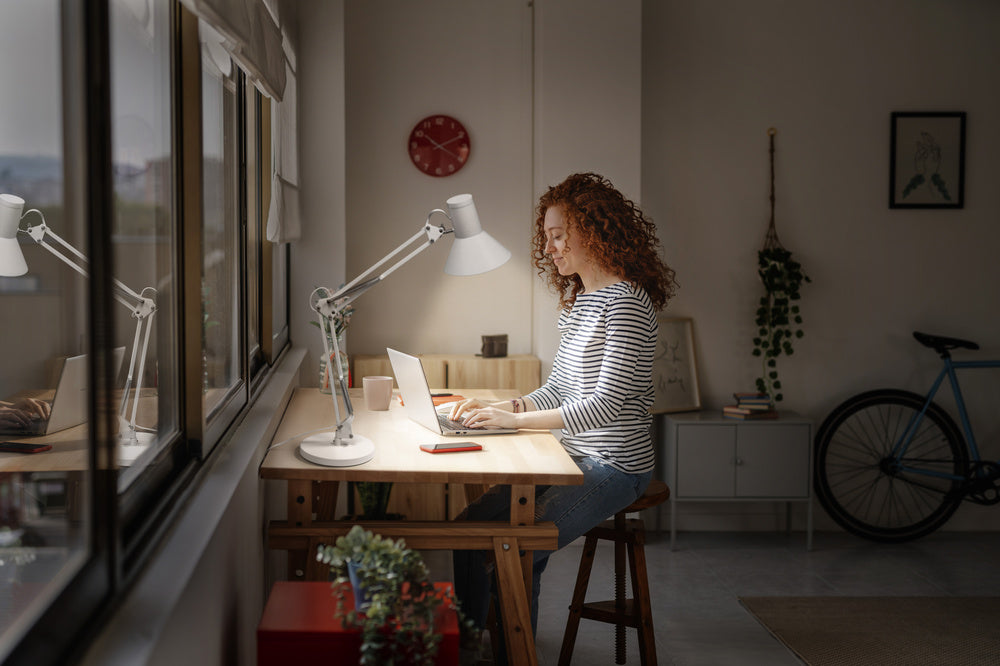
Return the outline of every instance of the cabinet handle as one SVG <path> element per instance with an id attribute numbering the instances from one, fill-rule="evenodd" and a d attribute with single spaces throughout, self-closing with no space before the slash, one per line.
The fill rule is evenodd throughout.
<path id="1" fill-rule="evenodd" d="M 743 459 L 740 457 L 735 457 L 734 462 L 735 466 L 742 466 L 744 463 Z"/>

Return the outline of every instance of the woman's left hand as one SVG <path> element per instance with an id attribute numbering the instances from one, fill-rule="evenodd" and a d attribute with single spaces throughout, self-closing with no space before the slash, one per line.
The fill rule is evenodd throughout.
<path id="1" fill-rule="evenodd" d="M 494 407 L 487 406 L 467 411 L 462 421 L 466 425 L 470 427 L 489 427 L 516 428 L 516 416 L 514 413 Z"/>

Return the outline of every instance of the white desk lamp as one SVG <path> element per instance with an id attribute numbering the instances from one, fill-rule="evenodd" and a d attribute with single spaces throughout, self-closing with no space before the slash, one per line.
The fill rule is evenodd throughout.
<path id="1" fill-rule="evenodd" d="M 353 408 L 348 393 L 345 372 L 340 359 L 340 350 L 336 335 L 326 336 L 325 330 L 335 331 L 334 321 L 355 299 L 435 242 L 444 234 L 455 233 L 455 238 L 444 269 L 446 273 L 454 275 L 473 275 L 490 271 L 504 264 L 512 256 L 509 251 L 482 229 L 472 196 L 468 194 L 459 194 L 447 200 L 448 212 L 438 208 L 429 212 L 424 226 L 420 231 L 353 280 L 335 292 L 324 288 L 313 290 L 310 299 L 311 308 L 317 313 L 327 358 L 333 358 L 347 413 L 342 420 L 336 390 L 331 391 L 337 424 L 335 433 L 314 435 L 303 440 L 299 446 L 300 452 L 305 459 L 320 465 L 335 467 L 345 467 L 365 463 L 374 456 L 375 447 L 372 440 L 352 432 Z M 384 264 L 421 238 L 425 238 L 424 242 L 382 273 L 369 277 Z M 451 220 L 453 229 L 432 225 L 430 219 L 436 213 L 442 213 Z M 327 362 L 327 381 L 334 386 L 331 376 L 331 364 Z M 331 338 L 333 345 L 332 355 L 330 347 Z"/>
<path id="2" fill-rule="evenodd" d="M 137 293 L 115 278 L 113 298 L 129 309 L 136 325 L 130 364 L 119 411 L 118 462 L 124 465 L 131 464 L 148 446 L 155 436 L 154 432 L 136 426 L 137 409 L 153 316 L 156 310 L 155 298 L 156 290 L 150 286 Z M 89 277 L 87 266 L 89 262 L 86 256 L 55 234 L 47 225 L 41 211 L 32 208 L 22 215 L 25 200 L 14 195 L 0 193 L 0 276 L 17 276 L 25 274 L 28 269 L 17 238 L 17 232 L 25 234 L 69 266 L 85 277 Z M 36 213 L 41 219 L 40 223 L 25 229 L 20 228 L 20 222 L 31 213 Z M 134 377 L 137 377 L 129 414 L 129 397 Z M 54 241 L 77 259 L 70 258 L 49 241 Z M 137 356 L 139 360 L 138 374 L 134 375 Z"/>

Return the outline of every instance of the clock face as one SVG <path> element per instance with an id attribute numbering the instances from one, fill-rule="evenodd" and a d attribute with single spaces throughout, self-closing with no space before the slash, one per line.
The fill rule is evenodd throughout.
<path id="1" fill-rule="evenodd" d="M 408 152 L 412 163 L 422 172 L 433 177 L 444 177 L 458 172 L 468 161 L 471 149 L 469 136 L 463 125 L 453 118 L 445 115 L 432 115 L 418 122 L 411 132 L 408 143 Z"/>

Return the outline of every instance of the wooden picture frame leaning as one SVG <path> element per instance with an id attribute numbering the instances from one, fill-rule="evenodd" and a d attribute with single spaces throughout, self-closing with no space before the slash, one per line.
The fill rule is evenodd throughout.
<path id="1" fill-rule="evenodd" d="M 655 395 L 654 402 L 650 409 L 652 414 L 681 412 L 699 410 L 701 405 L 697 375 L 696 358 L 693 339 L 693 320 L 689 318 L 666 317 L 662 316 L 658 318 L 659 334 L 653 361 L 653 379 Z"/>

